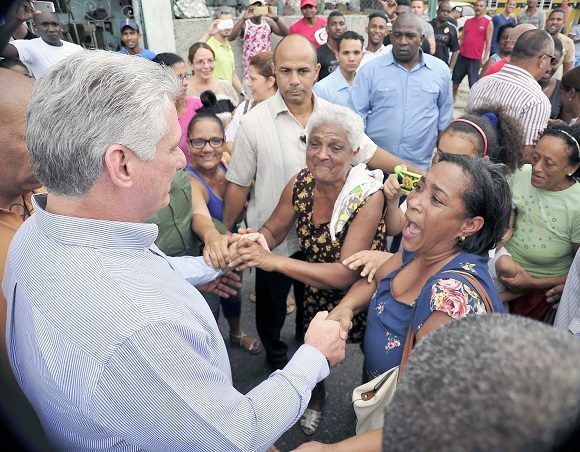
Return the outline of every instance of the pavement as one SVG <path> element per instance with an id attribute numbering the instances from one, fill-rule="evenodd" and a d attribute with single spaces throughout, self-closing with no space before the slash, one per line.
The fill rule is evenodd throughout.
<path id="1" fill-rule="evenodd" d="M 355 344 L 348 344 L 345 360 L 338 366 L 332 369 L 330 375 L 326 380 L 328 396 L 325 406 L 321 423 L 316 433 L 309 437 L 303 433 L 298 423 L 288 430 L 276 443 L 276 447 L 283 452 L 292 450 L 304 442 L 313 440 L 329 443 L 333 443 L 354 435 L 354 430 L 356 419 L 351 404 L 351 396 L 353 388 L 361 383 L 363 356 L 359 346 Z M 233 385 L 242 393 L 246 393 L 263 381 L 267 379 L 271 372 L 265 360 L 265 352 L 255 355 L 251 355 L 237 346 L 233 346 L 227 338 L 229 333 L 227 323 L 221 315 L 218 323 L 228 349 L 232 371 Z M 255 327 L 255 304 L 249 300 L 248 295 L 254 286 L 254 271 L 245 271 L 244 276 L 243 299 L 242 306 L 241 325 L 244 332 L 258 338 Z M 294 340 L 295 312 L 287 316 L 281 335 L 283 340 L 289 345 L 289 357 L 301 346 Z"/>
<path id="2" fill-rule="evenodd" d="M 334 443 L 354 435 L 356 419 L 351 402 L 352 390 L 361 383 L 363 362 L 363 355 L 358 344 L 347 344 L 346 358 L 341 364 L 331 370 L 331 374 L 326 381 L 328 396 L 325 404 L 322 421 L 316 433 L 311 436 L 304 435 L 298 422 L 282 435 L 275 445 L 282 452 L 291 451 L 302 443 L 314 440 L 326 443 Z M 228 349 L 234 386 L 242 393 L 246 393 L 270 376 L 270 370 L 265 360 L 265 352 L 255 355 L 251 355 L 237 346 L 233 346 L 228 339 L 229 333 L 227 323 L 221 315 L 218 323 Z M 243 295 L 241 325 L 244 332 L 258 339 L 255 327 L 255 304 L 249 300 L 248 295 L 254 288 L 254 270 L 244 272 Z M 282 339 L 288 344 L 290 357 L 300 345 L 294 338 L 295 312 L 287 316 L 281 335 Z M 468 91 L 467 78 L 460 87 L 455 106 L 455 118 L 465 114 L 465 110 Z"/>

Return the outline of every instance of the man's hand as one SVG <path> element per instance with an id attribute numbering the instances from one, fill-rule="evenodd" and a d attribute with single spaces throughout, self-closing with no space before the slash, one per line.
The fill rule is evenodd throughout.
<path id="1" fill-rule="evenodd" d="M 206 284 L 195 287 L 201 292 L 207 292 L 214 293 L 223 298 L 228 298 L 236 295 L 238 291 L 242 286 L 240 276 L 234 273 L 229 272 L 214 280 Z"/>
<path id="2" fill-rule="evenodd" d="M 213 36 L 217 34 L 220 30 L 217 27 L 221 20 L 222 19 L 214 19 L 210 24 L 207 32 L 209 36 Z"/>
<path id="3" fill-rule="evenodd" d="M 328 311 L 319 311 L 311 322 L 305 335 L 304 343 L 312 346 L 319 350 L 327 359 L 331 368 L 337 365 L 345 359 L 346 345 L 346 340 L 347 334 L 341 331 L 340 323 L 335 321 L 326 320 L 328 316 Z"/>
<path id="4" fill-rule="evenodd" d="M 229 236 L 220 234 L 217 230 L 213 231 L 205 238 L 203 254 L 204 260 L 207 264 L 212 266 L 216 269 L 220 269 L 225 270 L 228 266 L 230 257 L 228 248 L 229 240 Z"/>
<path id="5" fill-rule="evenodd" d="M 388 18 L 392 18 L 396 16 L 396 11 L 398 4 L 397 6 L 396 0 L 379 0 Z"/>
<path id="6" fill-rule="evenodd" d="M 550 289 L 546 292 L 546 302 L 549 303 L 554 303 L 559 301 L 563 292 L 565 284 L 563 283 L 555 286 Z"/>
<path id="7" fill-rule="evenodd" d="M 7 23 L 13 22 L 17 22 L 22 23 L 30 20 L 37 14 L 41 14 L 41 11 L 34 10 L 33 4 L 36 0 L 18 0 L 13 2 L 7 13 L 5 18 Z"/>
<path id="8" fill-rule="evenodd" d="M 362 250 L 343 260 L 343 265 L 347 266 L 350 270 L 355 270 L 364 264 L 364 268 L 359 275 L 364 278 L 366 276 L 369 283 L 373 281 L 376 271 L 394 254 L 386 252 L 370 250 Z"/>

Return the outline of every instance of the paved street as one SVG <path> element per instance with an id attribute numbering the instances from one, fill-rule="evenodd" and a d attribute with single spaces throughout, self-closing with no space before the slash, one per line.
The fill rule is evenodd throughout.
<path id="1" fill-rule="evenodd" d="M 315 440 L 328 443 L 335 442 L 354 435 L 355 417 L 351 404 L 351 396 L 353 388 L 361 383 L 362 366 L 363 358 L 362 353 L 358 345 L 348 344 L 346 358 L 342 364 L 331 370 L 331 374 L 327 380 L 328 398 L 325 405 L 324 415 L 320 426 L 316 434 L 311 437 L 304 435 L 298 423 L 283 435 L 275 445 L 283 452 L 289 451 L 306 441 Z M 265 352 L 258 355 L 251 355 L 237 347 L 232 347 L 227 339 L 228 329 L 224 318 L 220 316 L 219 325 L 227 345 L 231 363 L 234 384 L 237 389 L 244 394 L 268 377 L 270 371 L 265 362 Z M 257 338 L 255 327 L 255 304 L 249 301 L 247 295 L 253 289 L 254 271 L 245 274 L 244 281 L 241 325 L 245 332 Z M 300 346 L 294 339 L 294 313 L 287 317 L 282 333 L 282 337 L 289 346 L 291 354 Z M 468 89 L 466 77 L 460 88 L 455 106 L 455 118 L 465 114 Z"/>
<path id="2" fill-rule="evenodd" d="M 335 442 L 350 436 L 354 434 L 355 417 L 351 405 L 351 399 L 352 389 L 360 383 L 362 368 L 362 354 L 358 345 L 348 344 L 346 360 L 340 365 L 332 370 L 327 382 L 328 398 L 326 402 L 324 414 L 321 424 L 316 434 L 311 437 L 304 435 L 298 423 L 281 437 L 276 446 L 282 451 L 289 451 L 306 441 L 315 440 L 326 442 Z M 228 329 L 224 318 L 220 315 L 219 326 L 227 345 L 231 363 L 234 384 L 237 389 L 244 394 L 268 377 L 270 371 L 265 361 L 265 351 L 258 355 L 251 355 L 237 347 L 231 345 L 227 339 Z M 244 278 L 244 296 L 242 306 L 242 327 L 245 332 L 257 337 L 254 318 L 255 304 L 249 301 L 247 295 L 253 286 L 253 272 Z M 282 335 L 284 340 L 288 343 L 291 354 L 300 346 L 294 339 L 294 313 L 287 316 Z"/>

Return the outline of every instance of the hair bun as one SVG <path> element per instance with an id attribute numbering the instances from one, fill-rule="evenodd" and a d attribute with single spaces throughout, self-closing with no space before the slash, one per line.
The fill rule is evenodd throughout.
<path id="1" fill-rule="evenodd" d="M 202 109 L 203 108 L 208 109 L 213 109 L 217 102 L 217 98 L 214 92 L 210 90 L 206 90 L 200 94 L 200 99 L 203 105 Z"/>

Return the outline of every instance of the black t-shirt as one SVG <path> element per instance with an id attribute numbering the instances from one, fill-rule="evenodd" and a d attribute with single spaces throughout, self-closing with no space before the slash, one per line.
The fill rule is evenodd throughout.
<path id="1" fill-rule="evenodd" d="M 450 52 L 454 52 L 459 50 L 459 45 L 456 28 L 451 24 L 446 22 L 438 28 L 436 24 L 436 20 L 432 20 L 430 23 L 434 30 L 436 49 L 434 55 L 435 56 L 443 61 L 447 64 L 449 64 Z"/>
<path id="2" fill-rule="evenodd" d="M 317 57 L 321 67 L 318 80 L 321 80 L 327 76 L 337 68 L 339 64 L 335 54 L 329 47 L 326 43 L 317 49 Z"/>

